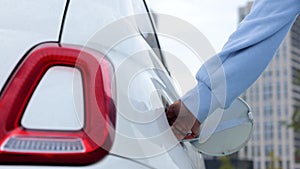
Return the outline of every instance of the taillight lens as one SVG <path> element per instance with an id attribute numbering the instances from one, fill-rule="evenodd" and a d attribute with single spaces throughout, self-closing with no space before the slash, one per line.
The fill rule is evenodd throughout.
<path id="1" fill-rule="evenodd" d="M 115 108 L 112 98 L 112 89 L 114 86 L 111 82 L 113 72 L 113 68 L 110 62 L 101 54 L 90 49 L 83 49 L 77 46 L 72 46 L 53 44 L 43 44 L 32 50 L 17 67 L 3 91 L 0 98 L 0 163 L 26 164 L 65 165 L 86 165 L 98 161 L 106 155 L 111 147 L 114 138 Z M 61 66 L 74 67 L 81 71 L 84 89 L 84 98 L 85 124 L 83 129 L 78 131 L 52 131 L 32 130 L 26 129 L 21 126 L 21 118 L 34 91 L 46 71 L 53 66 Z"/>

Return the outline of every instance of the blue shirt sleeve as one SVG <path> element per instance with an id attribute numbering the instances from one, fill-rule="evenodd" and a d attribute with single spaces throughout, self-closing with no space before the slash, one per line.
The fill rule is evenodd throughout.
<path id="1" fill-rule="evenodd" d="M 198 83 L 198 85 L 184 95 L 181 99 L 190 111 L 202 122 L 207 118 L 207 116 L 217 108 L 227 108 L 233 101 L 236 98 L 252 84 L 254 83 L 268 65 L 279 46 L 291 27 L 296 17 L 300 10 L 300 0 L 256 0 L 248 16 L 241 22 L 236 31 L 232 34 L 220 53 L 214 56 L 204 63 L 199 70 L 196 76 Z"/>

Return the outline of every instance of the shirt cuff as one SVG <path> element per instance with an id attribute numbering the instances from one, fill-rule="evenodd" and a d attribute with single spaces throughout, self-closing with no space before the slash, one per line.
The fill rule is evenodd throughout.
<path id="1" fill-rule="evenodd" d="M 202 123 L 203 123 L 210 113 L 214 111 L 219 107 L 221 107 L 220 104 L 215 96 L 211 91 L 208 86 L 203 83 L 199 82 L 197 86 L 196 86 L 185 94 L 181 99 L 181 100 L 184 104 L 195 117 Z"/>

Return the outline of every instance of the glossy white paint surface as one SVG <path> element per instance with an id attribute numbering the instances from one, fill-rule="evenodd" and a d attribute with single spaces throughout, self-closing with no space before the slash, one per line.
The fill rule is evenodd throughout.
<path id="1" fill-rule="evenodd" d="M 21 166 L 7 165 L 0 165 L 0 169 L 76 169 L 80 168 L 89 169 L 118 169 L 122 168 L 127 169 L 148 169 L 152 167 L 147 167 L 146 165 L 140 164 L 131 160 L 115 156 L 111 155 L 108 155 L 102 160 L 94 164 L 87 166 L 80 166 L 82 167 L 74 166 L 73 167 L 67 166 L 30 166 L 19 165 Z"/>
<path id="2" fill-rule="evenodd" d="M 163 95 L 170 102 L 174 101 L 178 96 L 175 90 L 172 86 L 171 80 L 164 77 L 166 73 L 160 62 L 143 39 L 138 33 L 139 25 L 132 23 L 131 31 L 139 35 L 119 43 L 111 50 L 107 54 L 112 61 L 116 69 L 117 92 L 117 98 L 124 98 L 131 106 L 140 111 L 130 111 L 133 109 L 118 109 L 116 129 L 117 133 L 111 153 L 115 153 L 124 157 L 121 158 L 109 155 L 102 160 L 92 165 L 81 167 L 89 169 L 108 168 L 147 168 L 146 165 L 156 168 L 168 168 L 172 169 L 176 168 L 185 169 L 196 168 L 205 169 L 201 155 L 193 158 L 191 150 L 186 148 L 178 143 L 170 130 L 164 114 L 164 109 L 161 98 Z M 3 21 L 0 25 L 0 42 L 4 50 L 0 51 L 1 60 L 0 65 L 1 69 L 0 74 L 0 87 L 2 87 L 15 65 L 20 59 L 30 48 L 38 43 L 46 41 L 57 41 L 62 16 L 65 5 L 65 1 L 61 0 L 45 0 L 41 1 L 37 0 L 27 1 L 23 0 L 9 0 L 1 2 L 0 10 L 0 20 Z M 99 48 L 99 44 L 93 43 L 88 43 L 95 33 L 108 24 L 122 17 L 130 15 L 134 13 L 143 13 L 141 1 L 133 1 L 129 0 L 119 1 L 89 0 L 71 0 L 62 39 L 62 43 L 69 44 L 86 45 L 97 50 L 101 50 L 106 47 Z M 41 107 L 33 107 L 41 102 L 48 101 L 42 97 L 49 97 L 45 89 L 36 89 L 42 93 L 33 96 L 32 106 L 29 106 L 27 111 L 31 111 L 37 113 Z M 0 165 L 0 169 L 19 168 L 31 169 L 40 168 L 79 168 L 77 167 L 49 166 L 12 166 Z M 43 125 L 36 123 L 41 117 L 35 117 L 35 120 L 30 119 L 22 124 L 30 128 L 41 128 Z M 56 77 L 52 76 L 41 88 L 46 87 L 48 88 Z M 135 121 L 140 119 L 129 119 L 138 114 L 140 117 L 147 116 L 146 121 Z M 116 99 L 117 106 L 127 105 L 120 99 Z M 50 125 L 54 129 L 59 129 L 59 123 Z M 63 85 L 68 84 L 68 80 L 64 79 Z M 131 83 L 123 85 L 126 80 Z M 142 52 L 142 57 L 136 53 Z M 122 68 L 128 68 L 123 72 Z M 133 71 L 130 75 L 127 71 Z M 41 103 L 47 107 L 47 103 Z M 69 106 L 65 110 L 70 111 Z M 118 32 L 112 32 L 112 35 Z M 154 73 L 158 71 L 162 73 Z M 155 68 L 156 71 L 151 71 Z M 70 128 L 74 127 L 72 124 Z"/>
<path id="3" fill-rule="evenodd" d="M 132 11 L 122 11 L 126 13 L 114 13 L 113 8 L 123 3 L 118 4 L 113 1 L 97 1 L 89 0 L 85 1 L 73 0 L 70 5 L 62 39 L 62 43 L 82 45 L 106 53 L 113 63 L 115 67 L 115 71 L 117 98 L 115 101 L 117 106 L 116 135 L 111 153 L 117 154 L 122 156 L 136 160 L 155 168 L 178 168 L 182 169 L 189 168 L 205 168 L 201 156 L 196 160 L 190 157 L 188 150 L 184 149 L 176 140 L 169 128 L 164 112 L 164 108 L 161 99 L 161 95 L 167 95 L 169 102 L 174 101 L 178 96 L 169 79 L 167 79 L 166 73 L 160 62 L 153 54 L 147 44 L 139 34 L 138 27 L 127 27 L 120 27 L 119 31 L 127 28 L 129 32 L 136 35 L 124 39 L 118 42 L 111 49 L 102 42 L 100 34 L 103 28 L 117 19 L 131 14 Z M 119 32 L 114 32 L 112 28 L 110 33 L 109 30 L 104 38 L 115 38 Z M 131 1 L 127 0 L 125 6 L 130 6 Z M 153 69 L 161 73 L 163 75 L 158 75 Z M 164 73 L 166 77 L 162 78 Z M 106 49 L 107 47 L 111 50 Z"/>
<path id="4" fill-rule="evenodd" d="M 0 44 L 1 48 L 0 53 L 0 78 L 0 88 L 1 90 L 5 82 L 18 62 L 23 56 L 27 51 L 35 45 L 42 42 L 49 41 L 57 41 L 66 0 L 42 0 L 44 1 L 36 0 L 0 0 Z"/>

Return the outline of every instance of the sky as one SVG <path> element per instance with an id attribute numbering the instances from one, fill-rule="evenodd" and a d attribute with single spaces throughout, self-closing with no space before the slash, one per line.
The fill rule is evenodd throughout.
<path id="1" fill-rule="evenodd" d="M 207 37 L 211 44 L 214 48 L 216 52 L 220 51 L 230 35 L 236 28 L 238 24 L 238 8 L 247 4 L 248 0 L 148 0 L 153 9 L 157 12 L 167 14 L 178 17 L 185 20 L 189 22 L 195 26 Z"/>

